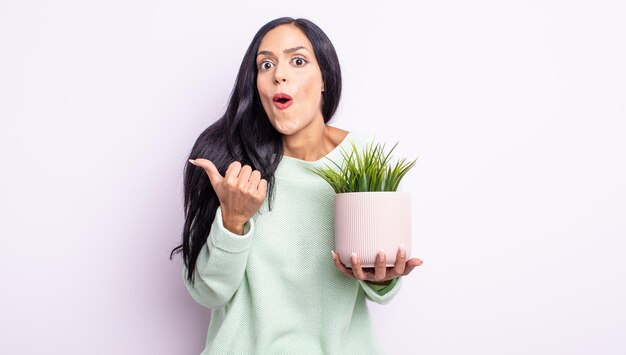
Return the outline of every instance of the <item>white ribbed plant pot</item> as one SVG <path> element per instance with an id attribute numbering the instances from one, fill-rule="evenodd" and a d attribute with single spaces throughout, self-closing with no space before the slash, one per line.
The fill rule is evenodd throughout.
<path id="1" fill-rule="evenodd" d="M 377 253 L 382 249 L 385 249 L 387 266 L 394 265 L 399 246 L 403 244 L 406 249 L 408 261 L 412 248 L 410 192 L 356 192 L 335 194 L 335 248 L 341 262 L 348 267 L 352 266 L 350 255 L 354 252 L 359 257 L 362 267 L 373 267 Z"/>

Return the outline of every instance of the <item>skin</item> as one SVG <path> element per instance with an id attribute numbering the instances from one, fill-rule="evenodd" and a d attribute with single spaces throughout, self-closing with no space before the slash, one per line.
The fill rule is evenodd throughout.
<path id="1" fill-rule="evenodd" d="M 292 24 L 279 26 L 267 32 L 261 41 L 256 61 L 258 69 L 257 88 L 262 105 L 272 125 L 282 136 L 285 148 L 284 155 L 307 161 L 318 161 L 342 142 L 348 132 L 325 124 L 321 109 L 324 86 L 320 68 L 315 57 L 312 45 L 304 33 Z M 261 178 L 260 172 L 238 162 L 231 163 L 223 177 L 213 163 L 205 159 L 194 159 L 191 163 L 204 169 L 207 174 L 220 202 L 224 227 L 234 233 L 242 236 L 244 225 L 261 207 L 266 197 L 267 181 Z M 407 275 L 416 267 L 422 264 L 421 260 L 415 258 L 406 260 L 406 252 L 400 246 L 394 267 L 386 267 L 386 256 L 384 251 L 379 252 L 374 268 L 362 268 L 359 259 L 354 255 L 352 259 L 352 268 L 348 268 L 340 262 L 336 254 L 332 252 L 333 261 L 338 270 L 349 277 L 379 284 L 385 284 L 397 277 Z M 285 93 L 294 98 L 291 106 L 283 110 L 278 109 L 272 100 L 276 93 Z"/>

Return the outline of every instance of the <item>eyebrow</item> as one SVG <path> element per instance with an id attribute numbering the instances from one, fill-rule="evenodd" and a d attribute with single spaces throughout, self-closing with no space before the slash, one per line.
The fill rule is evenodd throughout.
<path id="1" fill-rule="evenodd" d="M 308 51 L 308 50 L 306 47 L 302 46 L 296 46 L 298 47 L 289 48 L 282 51 L 286 54 L 296 52 L 297 50 L 304 49 Z M 270 51 L 260 51 L 257 55 L 257 56 L 262 55 L 272 55 L 274 54 Z"/>

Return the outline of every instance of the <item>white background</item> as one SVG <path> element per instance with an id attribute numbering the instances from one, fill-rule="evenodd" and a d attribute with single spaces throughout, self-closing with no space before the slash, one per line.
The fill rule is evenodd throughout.
<path id="1" fill-rule="evenodd" d="M 347 3 L 336 1 L 283 2 L 240 2 L 116 0 L 0 1 L 0 354 L 198 354 L 204 345 L 209 312 L 192 300 L 182 282 L 180 258 L 170 261 L 167 255 L 179 242 L 182 220 L 182 169 L 196 136 L 223 112 L 242 57 L 256 30 L 271 19 L 285 15 L 312 19 L 328 34 L 338 51 L 344 75 L 343 99 L 333 125 L 400 143 L 398 154 L 420 157 L 402 187 L 414 196 L 414 254 L 426 262 L 405 281 L 403 290 L 390 305 L 370 307 L 377 334 L 389 354 L 626 354 L 626 217 L 626 5 L 620 1 L 456 1 Z"/>

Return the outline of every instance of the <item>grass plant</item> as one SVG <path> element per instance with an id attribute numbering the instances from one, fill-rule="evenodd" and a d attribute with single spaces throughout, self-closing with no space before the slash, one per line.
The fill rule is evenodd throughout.
<path id="1" fill-rule="evenodd" d="M 325 168 L 317 167 L 309 170 L 317 174 L 330 184 L 336 193 L 390 191 L 397 191 L 400 181 L 415 164 L 416 160 L 408 161 L 404 158 L 392 163 L 392 153 L 398 143 L 385 153 L 385 144 L 371 142 L 365 146 L 363 150 L 359 151 L 355 143 L 351 140 L 352 152 L 348 154 L 342 147 L 341 153 L 344 160 L 342 164 L 327 158 L 331 164 L 325 163 Z"/>

